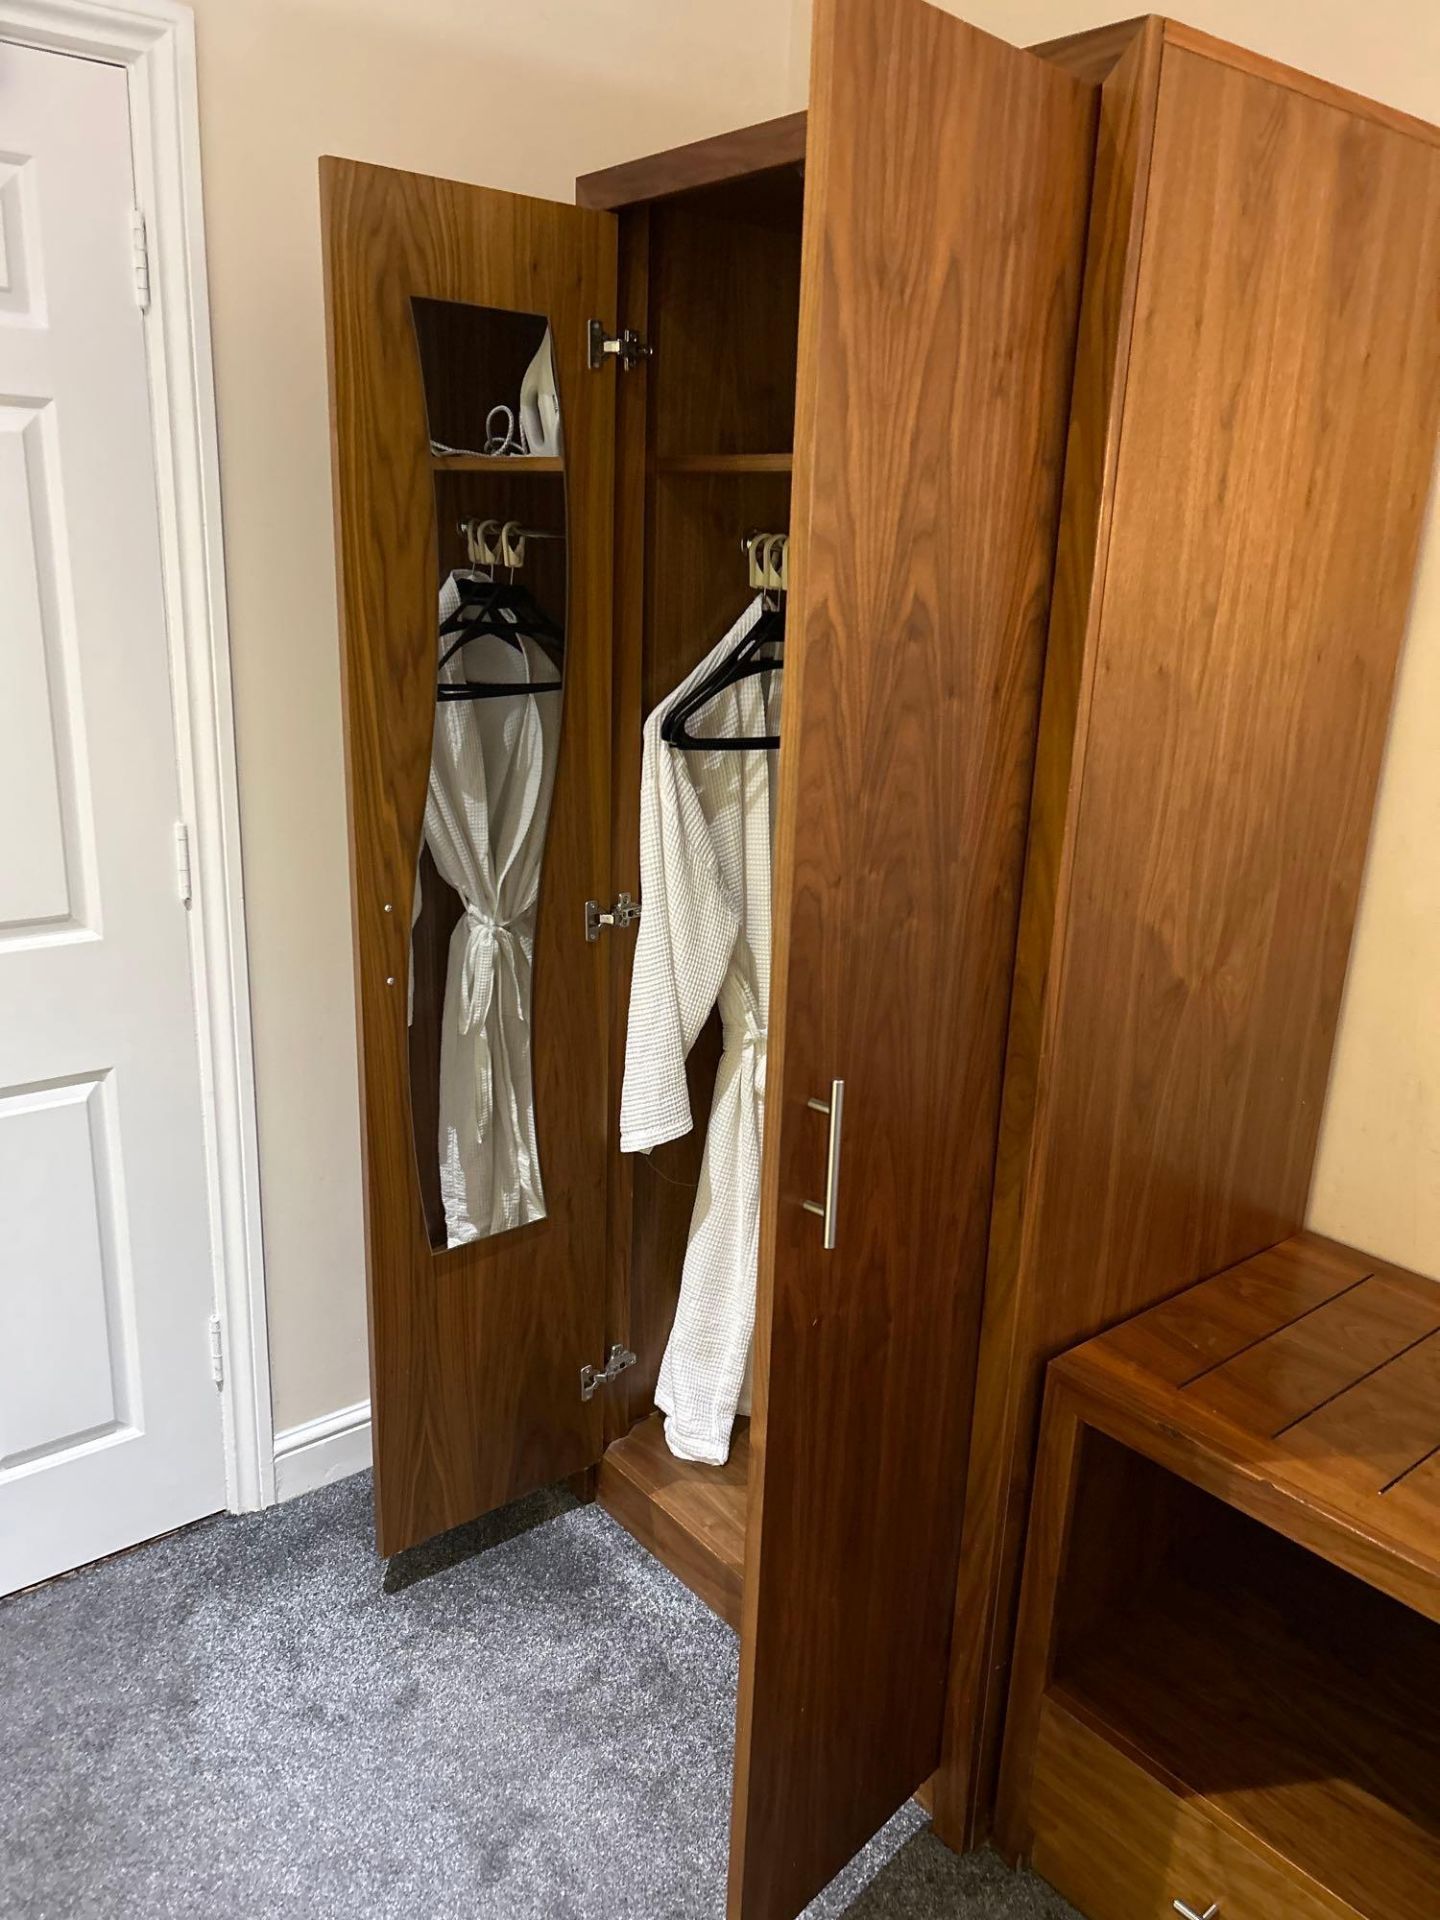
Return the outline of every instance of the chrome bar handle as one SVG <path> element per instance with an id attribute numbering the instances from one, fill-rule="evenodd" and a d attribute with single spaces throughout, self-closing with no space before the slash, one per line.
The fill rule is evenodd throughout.
<path id="1" fill-rule="evenodd" d="M 825 1195 L 823 1204 L 808 1200 L 801 1202 L 804 1209 L 820 1217 L 823 1222 L 823 1248 L 827 1251 L 834 1250 L 837 1239 L 837 1220 L 844 1099 L 844 1080 L 836 1079 L 831 1082 L 831 1096 L 828 1103 L 813 1097 L 807 1101 L 808 1108 L 829 1116 L 829 1127 Z"/>
<path id="2" fill-rule="evenodd" d="M 1219 1920 L 1220 1908 L 1218 1903 L 1212 1903 L 1205 1910 L 1203 1914 L 1193 1909 L 1184 1901 L 1177 1899 L 1172 1902 L 1174 1910 L 1181 1920 Z"/>

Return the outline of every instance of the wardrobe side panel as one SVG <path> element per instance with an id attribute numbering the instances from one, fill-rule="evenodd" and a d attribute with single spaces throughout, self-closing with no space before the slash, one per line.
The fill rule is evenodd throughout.
<path id="1" fill-rule="evenodd" d="M 998 1497 L 990 1729 L 1003 1700 L 1043 1366 L 1054 1353 L 1292 1233 L 1303 1219 L 1440 414 L 1440 157 L 1433 139 L 1345 107 L 1293 74 L 1278 80 L 1167 42 L 1163 56 L 1110 530 L 1072 780 L 1013 1296 L 1013 1377 L 994 1475 Z"/>
<path id="2" fill-rule="evenodd" d="M 323 160 L 321 178 L 359 1031 L 377 1535 L 386 1556 L 595 1462 L 601 1449 L 601 1400 L 580 1400 L 580 1367 L 604 1361 L 609 948 L 584 942 L 583 900 L 608 895 L 614 367 L 593 375 L 585 365 L 585 322 L 614 310 L 616 225 L 611 217 L 353 162 Z M 436 1253 L 427 1232 L 412 1132 L 407 1007 L 411 911 L 435 720 L 437 500 L 411 301 L 414 297 L 549 315 L 564 422 L 567 472 L 552 479 L 552 513 L 567 512 L 569 574 L 564 715 L 534 944 L 535 1101 L 548 1216 L 523 1228 Z M 454 468 L 441 491 L 454 512 Z"/>
<path id="3" fill-rule="evenodd" d="M 1050 1045 L 1045 1149 L 1026 1257 L 1031 1273 L 1065 1273 L 1066 1288 L 1033 1287 L 1037 1345 L 1067 1344 L 1292 1232 L 1305 1206 L 1440 413 L 1440 149 L 1214 60 L 1167 46 L 1163 60 L 1146 227 L 1065 931 L 1064 973 Z"/>
<path id="4" fill-rule="evenodd" d="M 960 1571 L 957 1588 L 946 1741 L 935 1792 L 936 1833 L 959 1850 L 971 1844 L 987 1827 L 991 1794 L 988 1762 L 996 1750 L 1004 1693 L 992 1690 L 994 1645 L 1008 1634 L 1009 1620 L 994 1609 L 998 1562 L 1010 1546 L 1009 1444 L 1016 1392 L 1020 1249 L 1038 1110 L 1041 1056 L 1057 974 L 1058 911 L 1071 847 L 1072 783 L 1088 701 L 1119 449 L 1120 399 L 1125 385 L 1163 38 L 1163 22 L 1154 18 L 1142 25 L 1102 88 L 1082 306 L 1068 433 L 1064 489 L 1026 854 L 1025 878 L 1011 1000 Z"/>
<path id="5" fill-rule="evenodd" d="M 729 1906 L 739 1920 L 789 1920 L 933 1770 L 939 1756 L 1000 1084 L 1093 155 L 1096 88 L 914 0 L 830 0 L 817 13 L 806 188 L 790 609 L 787 632 L 751 1479 Z M 821 1222 L 801 1206 L 825 1193 L 827 1120 L 806 1103 L 846 1082 L 835 1250 L 823 1251 Z"/>

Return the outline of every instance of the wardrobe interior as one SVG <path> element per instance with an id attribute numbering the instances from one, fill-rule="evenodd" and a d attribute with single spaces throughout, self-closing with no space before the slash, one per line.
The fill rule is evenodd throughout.
<path id="1" fill-rule="evenodd" d="M 638 826 L 642 721 L 721 638 L 753 597 L 744 543 L 755 533 L 787 534 L 790 515 L 804 170 L 797 164 L 745 176 L 620 211 L 621 314 L 653 351 L 641 383 L 619 379 L 617 550 L 624 557 L 640 528 L 644 565 L 622 571 L 616 624 L 613 860 L 617 886 L 639 897 Z M 721 1044 L 719 1014 L 713 1011 L 686 1065 L 694 1127 L 685 1137 L 640 1155 L 615 1156 L 609 1337 L 636 1354 L 636 1362 L 611 1385 L 598 1494 L 606 1508 L 736 1626 L 744 1564 L 749 1419 L 738 1419 L 725 1467 L 680 1460 L 668 1453 L 654 1399 L 656 1378 L 676 1308 Z M 623 1055 L 634 944 L 615 952 L 613 1046 Z"/>

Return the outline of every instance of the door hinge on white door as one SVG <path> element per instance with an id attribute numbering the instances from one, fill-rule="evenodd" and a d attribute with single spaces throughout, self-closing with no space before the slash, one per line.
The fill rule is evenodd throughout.
<path id="1" fill-rule="evenodd" d="M 190 907 L 193 897 L 193 881 L 189 824 L 177 821 L 174 829 L 177 885 L 179 899 L 184 906 Z"/>
<path id="2" fill-rule="evenodd" d="M 224 1385 L 224 1362 L 223 1329 L 222 1323 L 218 1315 L 212 1315 L 209 1322 L 209 1344 L 212 1378 L 217 1388 Z"/>
<path id="3" fill-rule="evenodd" d="M 582 1401 L 588 1401 L 593 1397 L 598 1387 L 606 1384 L 635 1363 L 637 1355 L 618 1343 L 612 1345 L 607 1363 L 602 1370 L 588 1364 L 580 1369 L 581 1393 Z"/>
<path id="4" fill-rule="evenodd" d="M 134 289 L 136 304 L 142 312 L 148 311 L 151 299 L 149 255 L 146 222 L 143 210 L 133 207 L 131 214 L 132 257 L 134 278 Z"/>

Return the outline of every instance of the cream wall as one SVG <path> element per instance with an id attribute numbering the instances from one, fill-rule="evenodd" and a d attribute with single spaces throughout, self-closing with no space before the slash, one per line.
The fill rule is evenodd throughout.
<path id="1" fill-rule="evenodd" d="M 576 173 L 784 111 L 786 59 L 763 56 L 777 16 L 770 0 L 522 0 L 196 0 L 202 137 L 258 1092 L 262 1195 L 276 1427 L 282 1429 L 367 1398 L 358 1113 L 316 165 L 320 153 L 338 154 L 570 201 Z"/>
<path id="2" fill-rule="evenodd" d="M 317 155 L 335 153 L 567 200 L 578 172 L 804 104 L 809 0 L 556 0 L 501 6 L 493 0 L 195 0 L 255 1038 L 275 1417 L 281 1429 L 366 1398 L 359 1144 L 316 179 Z M 1432 510 L 1427 559 L 1411 625 L 1311 1211 L 1315 1226 L 1440 1276 L 1440 708 L 1440 514 Z M 1440 7 L 1424 0 L 1188 0 L 1189 21 L 1440 121 Z M 970 0 L 951 9 L 1020 44 L 1130 13 L 1127 4 L 1096 10 L 1079 0 Z"/>
<path id="3" fill-rule="evenodd" d="M 1310 1226 L 1440 1279 L 1440 494 L 1433 495 L 1400 677 L 1309 1210 Z M 1440 123 L 1440 5 L 1434 0 L 1182 0 L 1176 18 Z M 937 4 L 1016 44 L 1031 44 L 1137 13 L 1134 0 L 1107 7 L 1068 0 L 939 0 Z M 794 0 L 791 38 L 791 107 L 804 104 L 811 0 Z"/>

